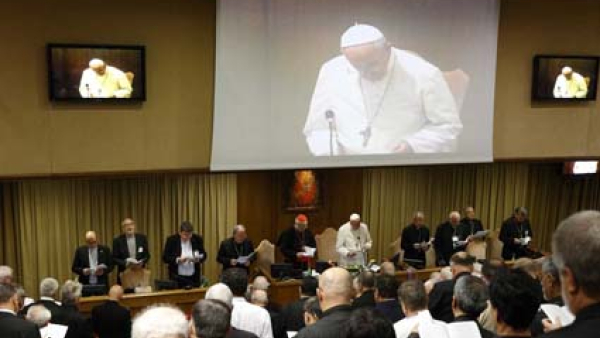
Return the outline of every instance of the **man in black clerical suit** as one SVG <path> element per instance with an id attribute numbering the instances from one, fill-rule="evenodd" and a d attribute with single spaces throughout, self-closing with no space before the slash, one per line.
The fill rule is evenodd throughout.
<path id="1" fill-rule="evenodd" d="M 179 233 L 168 237 L 165 244 L 163 252 L 163 259 L 164 263 L 168 264 L 169 276 L 170 279 L 177 282 L 180 288 L 189 287 L 196 287 L 200 286 L 200 282 L 201 272 L 200 265 L 206 260 L 207 256 L 203 243 L 202 237 L 193 233 L 193 227 L 190 222 L 184 221 L 180 226 Z"/>
<path id="2" fill-rule="evenodd" d="M 512 217 L 509 218 L 503 222 L 499 236 L 499 240 L 503 242 L 502 257 L 506 260 L 516 259 L 528 256 L 528 246 L 533 236 L 530 224 L 528 218 L 528 212 L 526 208 L 522 207 L 517 207 Z"/>
<path id="3" fill-rule="evenodd" d="M 108 275 L 113 269 L 111 252 L 108 247 L 98 244 L 96 233 L 93 231 L 88 231 L 85 236 L 86 245 L 80 247 L 76 250 L 72 266 L 72 272 L 79 276 L 79 282 L 84 285 L 108 285 Z"/>
<path id="4" fill-rule="evenodd" d="M 129 310 L 119 304 L 124 292 L 121 286 L 115 285 L 109 290 L 109 299 L 104 303 L 93 308 L 91 315 L 91 322 L 93 331 L 97 336 L 99 338 L 129 338 L 131 335 L 131 316 Z"/>
<path id="5" fill-rule="evenodd" d="M 473 207 L 466 207 L 465 210 L 465 217 L 462 219 L 458 228 L 458 232 L 459 240 L 464 241 L 468 241 L 470 237 L 476 234 L 476 233 L 484 230 L 481 221 L 475 217 L 475 212 Z"/>
<path id="6" fill-rule="evenodd" d="M 120 275 L 128 266 L 134 269 L 143 268 L 145 267 L 150 257 L 148 241 L 146 236 L 142 234 L 136 233 L 136 224 L 133 219 L 127 218 L 122 222 L 123 234 L 115 238 L 114 237 L 112 250 L 113 258 L 113 262 L 118 268 L 117 282 L 121 285 Z"/>
<path id="7" fill-rule="evenodd" d="M 311 231 L 307 228 L 308 224 L 308 220 L 306 216 L 301 214 L 296 217 L 294 226 L 289 228 L 280 234 L 277 244 L 284 257 L 284 261 L 287 263 L 292 263 L 295 268 L 303 268 L 307 265 L 300 260 L 299 260 L 306 247 L 316 248 L 316 244 L 315 239 Z"/>
<path id="8" fill-rule="evenodd" d="M 441 281 L 436 283 L 429 295 L 428 306 L 430 312 L 433 318 L 439 320 L 449 323 L 455 320 L 453 313 L 452 305 L 454 293 L 454 289 L 456 281 L 463 276 L 471 275 L 475 261 L 475 258 L 469 255 L 465 252 L 458 252 L 450 258 L 453 279 Z"/>
<path id="9" fill-rule="evenodd" d="M 570 312 L 575 315 L 575 321 L 571 324 L 541 337 L 547 338 L 571 338 L 598 337 L 600 325 L 600 275 L 597 270 L 600 265 L 600 211 L 583 211 L 573 215 L 562 221 L 553 235 L 552 242 L 553 261 L 560 273 L 560 280 L 563 300 Z M 552 325 L 547 320 L 544 326 L 548 329 L 553 329 Z"/>
<path id="10" fill-rule="evenodd" d="M 450 259 L 454 253 L 465 250 L 466 244 L 459 240 L 458 232 L 460 223 L 460 214 L 456 211 L 452 211 L 449 216 L 448 220 L 437 227 L 435 235 L 434 244 L 436 251 L 436 260 L 438 266 L 444 266 L 449 265 Z"/>
<path id="11" fill-rule="evenodd" d="M 40 338 L 40 332 L 36 325 L 17 316 L 17 313 L 19 309 L 19 301 L 16 287 L 10 284 L 4 284 L 0 283 L 0 337 L 5 338 Z"/>
<path id="12" fill-rule="evenodd" d="M 248 258 L 249 255 L 253 254 L 254 250 L 253 244 L 247 237 L 246 228 L 242 225 L 235 225 L 232 236 L 229 238 L 221 242 L 217 258 L 217 262 L 223 266 L 223 270 L 230 268 L 237 267 L 245 269 L 247 271 L 250 264 L 256 259 L 256 254 Z M 237 260 L 241 257 L 245 257 L 245 261 L 241 261 Z"/>
<path id="13" fill-rule="evenodd" d="M 404 259 L 406 263 L 416 268 L 424 268 L 426 261 L 426 252 L 429 247 L 430 234 L 428 229 L 424 222 L 425 218 L 423 212 L 419 211 L 413 215 L 413 222 L 406 227 L 402 232 L 401 239 L 401 249 L 404 250 Z"/>
<path id="14" fill-rule="evenodd" d="M 60 286 L 57 280 L 53 278 L 44 278 L 40 283 L 40 296 L 39 300 L 28 305 L 23 308 L 19 313 L 23 317 L 25 317 L 30 307 L 37 305 L 42 305 L 51 312 L 51 323 L 55 323 L 55 319 L 60 317 L 60 313 L 61 309 L 60 304 L 55 299 L 58 295 L 58 293 Z"/>

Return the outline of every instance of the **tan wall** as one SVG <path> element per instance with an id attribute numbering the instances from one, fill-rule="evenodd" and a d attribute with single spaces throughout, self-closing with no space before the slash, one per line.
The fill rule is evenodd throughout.
<path id="1" fill-rule="evenodd" d="M 2 46 L 0 57 L 0 176 L 69 173 L 179 169 L 204 169 L 209 166 L 212 123 L 215 19 L 215 0 L 120 0 L 93 1 L 89 0 L 25 0 L 0 2 L 0 39 Z M 597 102 L 563 105 L 532 105 L 530 99 L 532 56 L 537 53 L 600 54 L 600 45 L 596 38 L 600 33 L 600 2 L 596 0 L 502 0 L 498 54 L 494 147 L 495 157 L 499 159 L 520 159 L 552 157 L 600 156 L 600 119 Z M 140 106 L 120 108 L 93 108 L 69 105 L 54 105 L 48 102 L 44 44 L 48 42 L 61 42 L 143 44 L 147 46 L 148 101 Z"/>
<path id="2" fill-rule="evenodd" d="M 600 0 L 502 0 L 499 33 L 495 110 L 494 155 L 495 159 L 507 159 L 600 156 L 600 124 L 599 107 L 597 102 L 566 104 L 531 104 L 531 93 L 532 61 L 534 54 L 600 55 Z"/>
<path id="3" fill-rule="evenodd" d="M 152 1 L 144 0 L 108 1 L 72 0 L 55 1 L 39 0 L 3 1 L 0 5 L 0 39 L 2 46 L 0 57 L 0 176 L 17 175 L 168 169 L 205 168 L 209 165 L 212 119 L 215 19 L 215 2 L 207 0 L 186 0 Z M 45 47 L 47 42 L 133 44 L 141 44 L 147 47 L 147 101 L 140 106 L 120 107 L 93 107 L 51 104 L 48 99 Z"/>

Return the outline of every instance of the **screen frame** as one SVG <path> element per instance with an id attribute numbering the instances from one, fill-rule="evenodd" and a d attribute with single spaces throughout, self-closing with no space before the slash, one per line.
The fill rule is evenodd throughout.
<path id="1" fill-rule="evenodd" d="M 146 67 L 146 45 L 122 44 L 98 44 L 76 43 L 46 43 L 46 50 L 48 93 L 49 100 L 53 102 L 70 102 L 96 104 L 101 103 L 110 103 L 121 104 L 145 102 L 147 99 L 147 88 L 146 84 L 147 80 L 146 76 L 147 72 Z M 141 96 L 133 98 L 91 98 L 74 97 L 70 98 L 56 97 L 53 90 L 53 76 L 55 73 L 52 66 L 52 50 L 57 48 L 86 49 L 130 50 L 140 52 L 140 65 L 143 75 L 141 82 L 141 87 L 142 91 Z"/>
<path id="2" fill-rule="evenodd" d="M 533 57 L 532 77 L 531 98 L 533 101 L 554 102 L 577 102 L 594 101 L 597 99 L 599 66 L 600 60 L 600 56 L 586 55 L 572 55 L 550 54 L 538 54 Z M 596 81 L 593 93 L 588 91 L 588 95 L 584 98 L 563 98 L 545 97 L 539 96 L 537 90 L 539 86 L 540 76 L 539 71 L 540 61 L 544 59 L 571 59 L 595 61 L 595 68 L 594 73 L 596 76 Z"/>

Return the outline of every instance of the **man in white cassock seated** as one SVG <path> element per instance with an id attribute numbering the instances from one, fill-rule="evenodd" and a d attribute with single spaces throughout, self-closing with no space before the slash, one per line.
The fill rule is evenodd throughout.
<path id="1" fill-rule="evenodd" d="M 456 102 L 442 73 L 437 67 L 411 52 L 394 48 L 377 28 L 362 24 L 351 26 L 342 36 L 340 44 L 342 54 L 328 61 L 321 67 L 312 98 L 304 132 L 310 152 L 316 156 L 369 154 L 424 153 L 452 152 L 456 150 L 456 141 L 462 129 Z"/>

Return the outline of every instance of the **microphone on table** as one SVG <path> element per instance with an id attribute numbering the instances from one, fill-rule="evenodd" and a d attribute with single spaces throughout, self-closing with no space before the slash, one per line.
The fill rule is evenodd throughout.
<path id="1" fill-rule="evenodd" d="M 333 143 L 334 135 L 335 113 L 331 110 L 329 109 L 325 111 L 325 118 L 328 123 L 330 137 L 329 138 L 329 150 L 330 157 L 334 155 Z"/>

